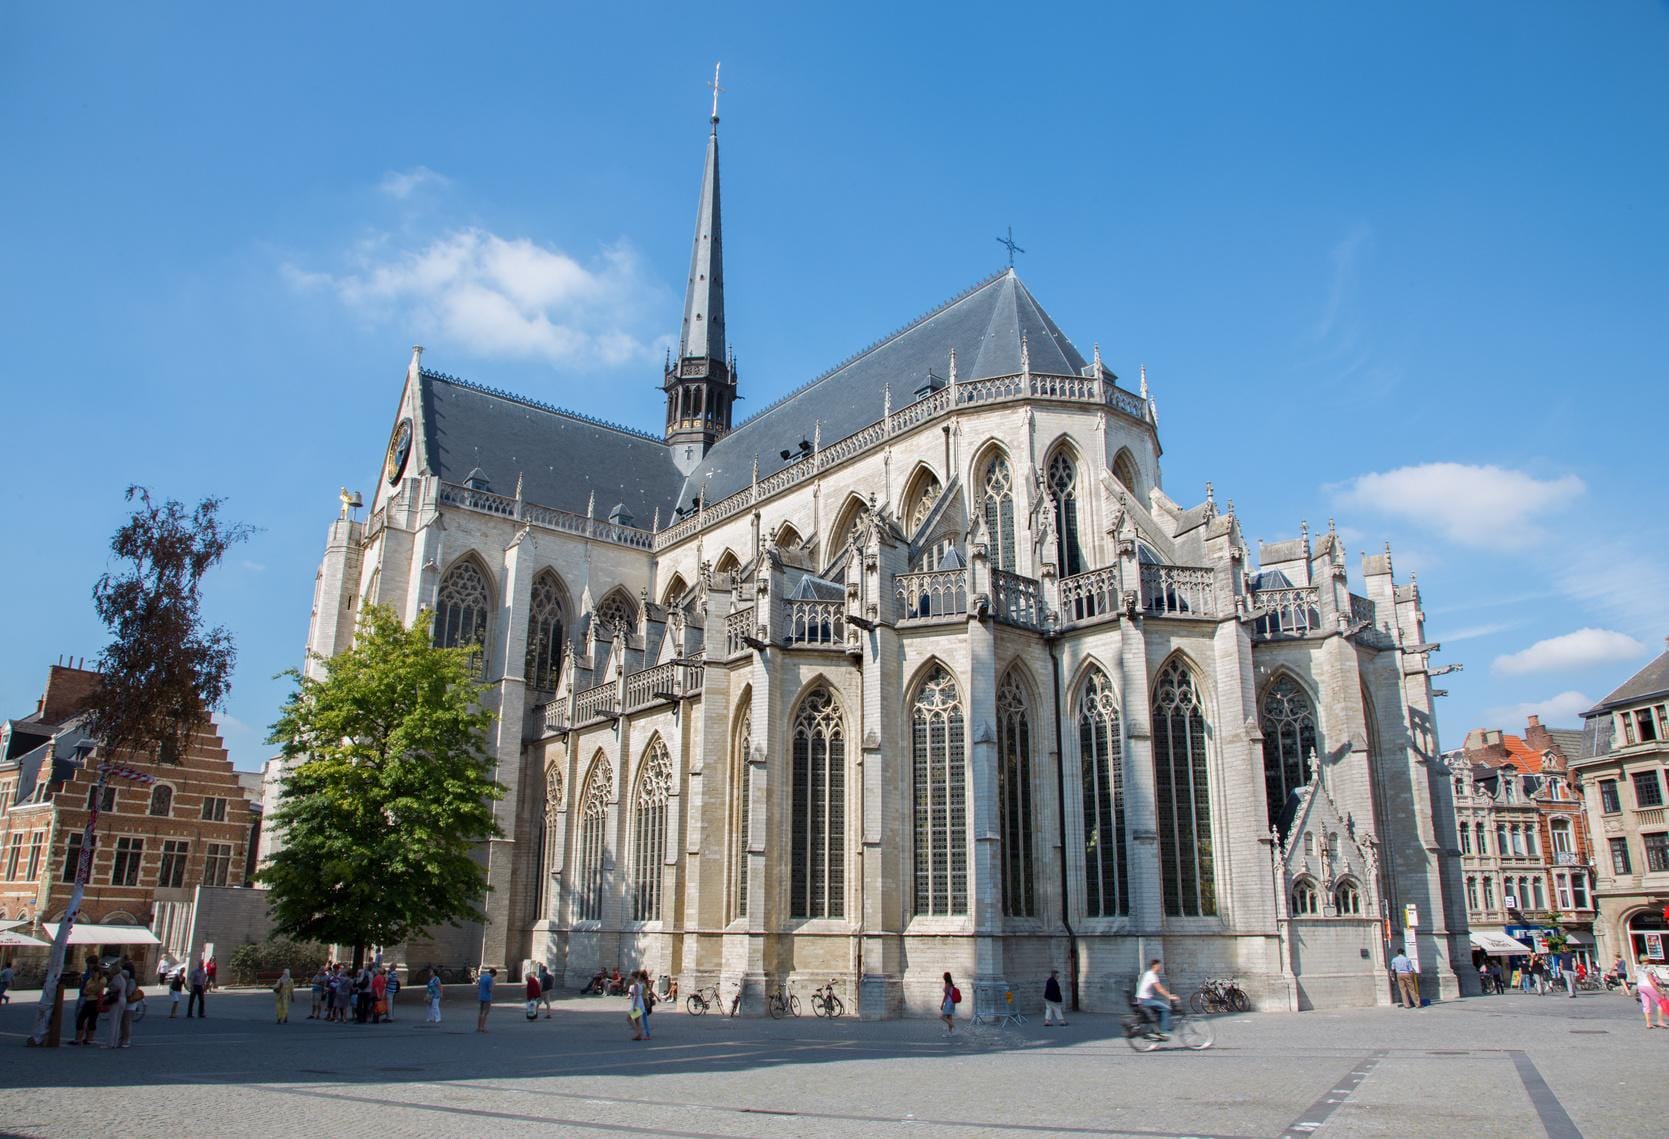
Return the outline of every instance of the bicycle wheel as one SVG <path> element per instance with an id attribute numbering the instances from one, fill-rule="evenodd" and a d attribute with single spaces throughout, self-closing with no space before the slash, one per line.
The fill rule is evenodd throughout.
<path id="1" fill-rule="evenodd" d="M 1231 1007 L 1233 1011 L 1241 1013 L 1248 1012 L 1250 1008 L 1249 998 L 1239 987 L 1232 987 L 1228 994 Z"/>
<path id="2" fill-rule="evenodd" d="M 787 1011 L 780 995 L 773 995 L 768 1002 L 768 1007 L 769 1013 L 772 1019 L 780 1019 Z"/>
<path id="3" fill-rule="evenodd" d="M 1139 1052 L 1151 1052 L 1158 1048 L 1162 1042 L 1149 1033 L 1156 1031 L 1150 1024 L 1144 1023 L 1133 1025 L 1127 1022 L 1124 1030 L 1127 1041 L 1133 1049 Z"/>
<path id="4" fill-rule="evenodd" d="M 1204 1050 L 1212 1046 L 1214 1037 L 1208 1022 L 1191 1018 L 1183 1018 L 1173 1026 L 1175 1038 L 1186 1048 L 1197 1051 Z"/>
<path id="5" fill-rule="evenodd" d="M 688 1012 L 693 1015 L 703 1015 L 707 1009 L 707 1003 L 695 994 L 691 994 L 686 1001 L 686 1007 Z"/>
<path id="6" fill-rule="evenodd" d="M 798 1017 L 801 1015 L 801 1009 L 800 1002 L 797 996 L 790 995 L 788 999 L 788 1008 L 793 1017 Z"/>
<path id="7" fill-rule="evenodd" d="M 1198 1015 L 1203 1015 L 1207 1010 L 1206 999 L 1206 994 L 1201 991 L 1196 991 L 1189 996 L 1188 1001 L 1188 1006 L 1191 1011 Z"/>
<path id="8" fill-rule="evenodd" d="M 830 1011 L 826 1014 L 831 1018 L 844 1015 L 844 1009 L 843 1002 L 836 996 L 831 995 L 828 1000 Z"/>

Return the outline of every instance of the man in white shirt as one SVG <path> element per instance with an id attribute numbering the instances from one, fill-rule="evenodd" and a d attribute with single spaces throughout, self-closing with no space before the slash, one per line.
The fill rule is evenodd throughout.
<path id="1" fill-rule="evenodd" d="M 1154 1010 L 1157 1015 L 1161 1037 L 1168 1036 L 1171 1028 L 1171 1003 L 1175 998 L 1162 982 L 1163 966 L 1161 959 L 1152 959 L 1148 969 L 1141 977 L 1136 994 L 1137 1003 L 1141 1006 Z"/>

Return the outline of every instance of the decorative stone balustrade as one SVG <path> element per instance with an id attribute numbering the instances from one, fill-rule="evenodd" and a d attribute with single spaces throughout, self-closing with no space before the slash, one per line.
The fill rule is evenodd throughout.
<path id="1" fill-rule="evenodd" d="M 670 661 L 627 675 L 625 681 L 625 697 L 626 711 L 634 710 L 677 698 L 675 663 Z"/>
<path id="2" fill-rule="evenodd" d="M 733 657 L 743 652 L 748 648 L 747 639 L 756 636 L 755 607 L 750 606 L 733 611 L 725 617 L 725 648 L 727 657 Z"/>
<path id="3" fill-rule="evenodd" d="M 545 730 L 550 733 L 564 730 L 569 727 L 569 708 L 567 699 L 560 699 L 549 702 L 543 706 L 543 719 Z"/>
<path id="4" fill-rule="evenodd" d="M 1113 565 L 1062 578 L 1059 583 L 1060 599 L 1063 621 L 1069 625 L 1083 624 L 1116 618 L 1123 608 L 1119 567 Z"/>
<path id="5" fill-rule="evenodd" d="M 1141 565 L 1141 602 L 1145 613 L 1162 616 L 1215 617 L 1217 612 L 1213 571 L 1208 567 L 1197 567 L 1166 565 Z"/>
<path id="6" fill-rule="evenodd" d="M 790 600 L 785 604 L 787 624 L 786 642 L 790 645 L 802 645 L 843 648 L 846 640 L 845 601 Z"/>
<path id="7" fill-rule="evenodd" d="M 992 570 L 994 615 L 999 622 L 1036 631 L 1044 627 L 1044 607 L 1041 600 L 1040 585 L 1037 580 L 1000 570 Z"/>
<path id="8" fill-rule="evenodd" d="M 895 582 L 899 620 L 908 621 L 965 615 L 967 611 L 967 571 L 963 568 L 896 575 Z"/>
<path id="9" fill-rule="evenodd" d="M 368 517 L 366 525 L 362 535 L 362 544 L 369 544 L 385 528 L 387 519 L 387 508 L 386 504 L 376 510 Z"/>
<path id="10" fill-rule="evenodd" d="M 1261 638 L 1298 637 L 1320 630 L 1319 587 L 1309 586 L 1259 590 L 1253 594 L 1253 604 L 1261 612 L 1253 624 L 1253 636 Z"/>
<path id="11" fill-rule="evenodd" d="M 578 725 L 619 712 L 618 701 L 618 687 L 616 683 L 609 682 L 581 692 L 576 696 L 573 724 Z"/>
<path id="12" fill-rule="evenodd" d="M 654 535 L 650 532 L 549 507 L 536 505 L 505 496 L 459 484 L 441 483 L 438 500 L 443 504 L 457 506 L 510 519 L 516 519 L 545 528 L 645 550 L 653 548 Z"/>

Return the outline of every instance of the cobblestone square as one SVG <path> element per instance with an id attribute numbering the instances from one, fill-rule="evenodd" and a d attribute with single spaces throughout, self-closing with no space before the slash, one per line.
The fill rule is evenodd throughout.
<path id="1" fill-rule="evenodd" d="M 1120 1036 L 1116 1017 L 1078 1014 L 1067 1027 L 962 1025 L 948 1039 L 935 1020 L 762 1020 L 698 1017 L 662 1005 L 651 1042 L 633 1043 L 619 998 L 564 997 L 551 1018 L 528 1022 L 518 1002 L 495 1005 L 487 1036 L 474 1033 L 475 1004 L 462 987 L 448 992 L 441 1026 L 426 1025 L 418 1002 L 401 1000 L 394 1024 L 360 1026 L 308 1021 L 305 999 L 289 1025 L 273 1024 L 269 994 L 215 992 L 207 1021 L 168 1019 L 164 1000 L 137 1026 L 130 1051 L 22 1048 L 33 1007 L 26 993 L 0 1011 L 0 1037 L 7 1049 L 4 1133 L 27 1136 L 492 1135 L 591 1133 L 704 1136 L 925 1135 L 1385 1136 L 1617 1136 L 1661 1133 L 1663 1075 L 1669 1056 L 1669 1032 L 1651 1038 L 1633 1001 L 1611 994 L 1472 998 L 1425 1008 L 1216 1017 L 1211 1050 L 1135 1053 Z"/>

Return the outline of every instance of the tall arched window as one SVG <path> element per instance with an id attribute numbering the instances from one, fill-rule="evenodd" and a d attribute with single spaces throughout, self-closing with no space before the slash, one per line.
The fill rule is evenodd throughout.
<path id="1" fill-rule="evenodd" d="M 751 841 L 751 781 L 749 765 L 751 750 L 751 700 L 742 709 L 738 720 L 732 764 L 732 800 L 734 816 L 731 832 L 735 836 L 731 862 L 731 883 L 732 915 L 738 917 L 747 916 L 749 897 L 748 853 Z"/>
<path id="2" fill-rule="evenodd" d="M 1136 491 L 1139 475 L 1136 464 L 1130 452 L 1126 449 L 1120 449 L 1113 462 L 1112 472 L 1115 479 L 1126 488 L 1132 492 Z"/>
<path id="3" fill-rule="evenodd" d="M 560 768 L 553 767 L 547 772 L 542 825 L 540 833 L 541 845 L 536 863 L 539 868 L 536 921 L 553 917 L 550 911 L 551 891 L 556 863 L 557 843 L 557 829 L 562 803 L 563 778 Z"/>
<path id="4" fill-rule="evenodd" d="M 666 853 L 668 804 L 672 781 L 672 764 L 665 743 L 657 737 L 648 748 L 642 761 L 634 804 L 633 921 L 657 921 L 661 919 L 662 871 Z"/>
<path id="5" fill-rule="evenodd" d="M 157 784 L 153 789 L 150 800 L 148 813 L 152 816 L 168 817 L 171 813 L 173 790 L 168 784 Z"/>
<path id="6" fill-rule="evenodd" d="M 554 691 L 559 680 L 562 660 L 564 615 L 561 588 L 555 574 L 547 570 L 534 577 L 531 597 L 524 677 L 529 687 L 544 691 Z"/>
<path id="7" fill-rule="evenodd" d="M 1174 916 L 1211 916 L 1217 913 L 1214 880 L 1214 854 L 1207 765 L 1206 726 L 1195 678 L 1180 659 L 1173 659 L 1160 672 L 1154 698 L 1152 730 L 1162 891 L 1165 913 Z"/>
<path id="8" fill-rule="evenodd" d="M 922 470 L 907 496 L 904 514 L 908 536 L 913 538 L 926 522 L 942 492 L 940 480 L 930 471 Z"/>
<path id="9" fill-rule="evenodd" d="M 1010 917 L 1036 917 L 1034 872 L 1032 775 L 1031 770 L 1031 737 L 1025 688 L 1017 677 L 1010 674 L 1000 686 L 997 697 L 998 773 L 999 812 L 1002 830 L 1002 882 L 1004 913 Z"/>
<path id="10" fill-rule="evenodd" d="M 689 589 L 681 574 L 674 573 L 667 585 L 663 595 L 662 604 L 664 608 L 672 608 L 678 605 Z"/>
<path id="11" fill-rule="evenodd" d="M 489 592 L 485 576 L 474 561 L 466 559 L 455 564 L 443 578 L 438 595 L 433 639 L 438 647 L 475 646 L 479 666 L 484 667 L 484 652 L 487 642 L 489 623 Z"/>
<path id="12" fill-rule="evenodd" d="M 1308 783 L 1312 774 L 1311 757 L 1316 750 L 1316 723 L 1313 705 L 1302 687 L 1289 676 L 1281 675 L 1266 691 L 1260 707 L 1260 726 L 1266 787 L 1268 823 L 1277 825 L 1291 794 Z"/>
<path id="13" fill-rule="evenodd" d="M 954 679 L 942 666 L 936 666 L 922 684 L 912 709 L 912 755 L 914 838 L 914 910 L 921 915 L 951 915 L 967 913 L 967 827 L 964 711 Z"/>
<path id="14" fill-rule="evenodd" d="M 1341 880 L 1334 889 L 1335 910 L 1339 916 L 1357 916 L 1361 914 L 1361 897 L 1359 888 L 1353 880 L 1347 878 Z"/>
<path id="15" fill-rule="evenodd" d="M 1012 474 L 1007 458 L 1001 454 L 995 454 L 987 463 L 981 480 L 984 520 L 989 536 L 990 564 L 999 569 L 1012 572 L 1016 569 L 1013 484 Z"/>
<path id="16" fill-rule="evenodd" d="M 1129 912 L 1128 875 L 1125 858 L 1125 822 L 1119 713 L 1116 695 L 1106 675 L 1097 669 L 1087 678 L 1080 697 L 1078 719 L 1084 836 L 1086 915 L 1094 917 L 1125 915 Z"/>
<path id="17" fill-rule="evenodd" d="M 839 701 L 828 687 L 819 685 L 805 696 L 794 718 L 792 731 L 791 916 L 797 918 L 844 917 L 845 819 L 844 725 Z"/>
<path id="18" fill-rule="evenodd" d="M 1079 501 L 1077 491 L 1078 474 L 1076 466 L 1064 448 L 1056 451 L 1047 466 L 1047 481 L 1055 516 L 1056 538 L 1056 562 L 1060 575 L 1068 576 L 1080 573 L 1085 569 L 1079 533 Z"/>
<path id="19" fill-rule="evenodd" d="M 575 920 L 600 920 L 602 913 L 607 817 L 614 779 L 610 763 L 599 753 L 594 760 L 581 805 L 581 821 L 578 852 L 578 873 L 575 879 L 577 890 Z"/>

